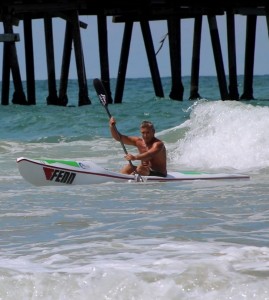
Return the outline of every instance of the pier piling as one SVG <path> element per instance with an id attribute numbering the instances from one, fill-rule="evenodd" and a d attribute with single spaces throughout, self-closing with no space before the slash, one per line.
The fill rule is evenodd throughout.
<path id="1" fill-rule="evenodd" d="M 244 85 L 244 89 L 243 93 L 240 98 L 240 99 L 249 100 L 254 99 L 253 94 L 253 82 L 254 60 L 255 48 L 256 28 L 257 16 L 253 15 L 248 15 L 250 16 L 247 16 L 246 39 L 245 56 L 245 64 Z"/>
<path id="2" fill-rule="evenodd" d="M 67 92 L 68 84 L 68 80 L 70 65 L 72 50 L 73 35 L 72 32 L 72 25 L 70 21 L 66 21 L 65 32 L 64 42 L 63 51 L 60 80 L 59 93 L 59 101 L 60 105 L 65 106 L 68 104 L 68 97 Z"/>
<path id="3" fill-rule="evenodd" d="M 122 102 L 124 87 L 128 60 L 131 41 L 132 32 L 133 28 L 133 21 L 126 21 L 125 24 L 122 43 L 120 58 L 118 70 L 117 82 L 116 85 L 114 101 L 116 103 L 120 103 Z"/>
<path id="4" fill-rule="evenodd" d="M 10 81 L 11 75 L 14 85 L 13 104 L 32 105 L 36 104 L 34 48 L 32 21 L 38 19 L 44 21 L 48 89 L 47 104 L 64 106 L 68 105 L 68 80 L 73 45 L 78 79 L 78 107 L 91 104 L 87 83 L 87 75 L 88 69 L 85 63 L 83 46 L 81 35 L 81 28 L 87 29 L 87 25 L 79 20 L 80 16 L 96 16 L 98 33 L 101 79 L 107 91 L 109 104 L 113 102 L 112 93 L 110 83 L 109 47 L 108 43 L 107 18 L 112 17 L 114 23 L 119 22 L 125 23 L 115 88 L 114 103 L 122 103 L 125 81 L 134 23 L 139 22 L 144 43 L 155 95 L 161 98 L 165 97 L 153 42 L 150 25 L 150 21 L 157 21 L 162 20 L 167 22 L 171 73 L 171 85 L 169 99 L 184 101 L 184 88 L 182 81 L 181 25 L 183 20 L 187 18 L 194 20 L 194 24 L 191 67 L 190 100 L 199 99 L 200 54 L 202 37 L 202 23 L 203 17 L 207 17 L 221 100 L 254 100 L 253 91 L 254 60 L 257 16 L 265 16 L 269 33 L 269 11 L 268 0 L 247 1 L 243 0 L 234 0 L 233 3 L 221 0 L 216 5 L 206 0 L 186 1 L 170 0 L 141 2 L 112 1 L 60 0 L 49 1 L 43 0 L 0 0 L 0 21 L 3 25 L 3 34 L 0 33 L 0 41 L 3 47 L 1 105 L 9 105 Z M 246 16 L 246 30 L 244 80 L 243 93 L 239 96 L 237 77 L 236 35 L 235 19 L 236 15 Z M 54 59 L 53 26 L 53 18 L 60 18 L 66 22 L 63 44 L 59 88 L 57 96 L 56 67 L 60 63 Z M 19 21 L 23 22 L 26 76 L 27 99 L 24 92 L 15 42 L 19 42 L 19 37 L 13 31 L 13 26 L 18 25 Z M 226 16 L 227 34 L 228 66 L 224 65 L 223 58 L 217 22 L 217 16 Z M 224 71 L 226 66 L 229 74 Z M 227 76 L 229 81 L 227 88 Z M 86 49 L 88 55 L 90 50 Z"/>
<path id="5" fill-rule="evenodd" d="M 191 72 L 191 80 L 190 95 L 189 100 L 196 100 L 201 98 L 198 91 L 199 91 L 199 79 L 200 59 L 201 38 L 202 26 L 202 16 L 197 16 L 194 21 L 194 25 L 193 44 L 192 63 Z"/>
<path id="6" fill-rule="evenodd" d="M 172 17 L 168 18 L 167 22 L 168 26 L 169 46 L 170 55 L 171 75 L 172 83 L 171 90 L 169 96 L 171 99 L 176 100 L 183 100 L 183 96 L 184 88 L 182 83 L 181 72 L 181 20 L 177 17 Z"/>
<path id="7" fill-rule="evenodd" d="M 25 44 L 24 42 L 25 50 L 26 74 L 27 94 L 28 104 L 33 105 L 37 104 L 36 103 L 35 84 L 34 62 L 34 52 L 33 45 L 32 26 L 32 22 L 31 18 L 27 15 L 25 15 L 23 22 L 24 28 L 24 32 Z"/>

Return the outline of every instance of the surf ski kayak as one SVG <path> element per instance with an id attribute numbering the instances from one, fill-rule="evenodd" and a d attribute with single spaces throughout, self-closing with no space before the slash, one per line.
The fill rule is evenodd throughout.
<path id="1" fill-rule="evenodd" d="M 79 161 L 50 159 L 32 159 L 23 157 L 19 157 L 17 161 L 18 168 L 21 175 L 26 181 L 36 186 L 46 186 L 77 185 L 84 185 L 97 184 L 111 182 L 130 182 L 134 181 L 153 182 L 170 182 L 179 181 L 202 180 L 215 180 L 238 179 L 248 179 L 249 175 L 238 174 L 212 173 L 189 171 L 168 172 L 167 177 L 149 176 L 126 175 L 109 170 L 91 161 Z"/>

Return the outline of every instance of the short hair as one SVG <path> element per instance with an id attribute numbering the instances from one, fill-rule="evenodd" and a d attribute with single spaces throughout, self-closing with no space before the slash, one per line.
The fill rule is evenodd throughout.
<path id="1" fill-rule="evenodd" d="M 140 124 L 140 128 L 144 128 L 147 127 L 153 129 L 151 130 L 155 132 L 155 128 L 152 122 L 148 121 L 142 121 L 141 126 Z"/>

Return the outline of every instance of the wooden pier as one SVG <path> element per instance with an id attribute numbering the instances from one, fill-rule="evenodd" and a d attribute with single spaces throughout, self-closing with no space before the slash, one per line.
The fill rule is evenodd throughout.
<path id="1" fill-rule="evenodd" d="M 181 20 L 188 18 L 194 21 L 192 61 L 191 68 L 190 100 L 199 99 L 199 77 L 202 17 L 207 17 L 221 99 L 248 100 L 253 99 L 254 56 L 257 18 L 264 17 L 267 21 L 267 26 L 269 30 L 269 0 L 222 0 L 213 2 L 206 0 L 140 0 L 132 1 L 120 0 L 116 1 L 90 0 L 35 0 L 0 0 L 0 20 L 3 24 L 3 31 L 0 35 L 1 46 L 3 46 L 2 69 L 2 84 L 1 105 L 8 105 L 10 96 L 10 75 L 14 85 L 13 104 L 30 105 L 36 105 L 36 93 L 34 65 L 34 43 L 32 31 L 32 21 L 38 19 L 43 20 L 45 38 L 48 88 L 47 105 L 67 106 L 68 102 L 67 92 L 69 71 L 72 49 L 74 49 L 78 81 L 78 106 L 91 104 L 88 92 L 86 73 L 87 66 L 84 61 L 84 52 L 88 50 L 82 47 L 81 28 L 86 29 L 88 25 L 80 21 L 80 16 L 96 16 L 97 20 L 101 78 L 109 96 L 109 102 L 121 103 L 122 101 L 134 21 L 140 24 L 155 93 L 156 97 L 164 97 L 163 89 L 149 22 L 153 20 L 165 20 L 167 24 L 171 70 L 171 87 L 169 97 L 174 100 L 183 100 L 184 87 L 182 83 L 181 66 Z M 124 22 L 124 29 L 115 91 L 113 97 L 111 91 L 107 39 L 107 17 L 113 17 L 113 22 Z M 242 15 L 246 17 L 245 67 L 243 92 L 240 97 L 238 90 L 236 59 L 235 15 Z M 63 42 L 64 48 L 62 57 L 60 83 L 58 92 L 56 82 L 53 35 L 53 18 L 60 18 L 64 20 L 66 25 L 63 35 Z M 23 23 L 24 32 L 26 77 L 26 93 L 23 88 L 19 63 L 21 59 L 17 56 L 16 43 L 20 43 L 20 37 L 14 33 L 13 28 L 19 21 Z M 225 69 L 216 17 L 221 15 L 226 17 L 228 50 L 228 74 L 225 74 Z"/>

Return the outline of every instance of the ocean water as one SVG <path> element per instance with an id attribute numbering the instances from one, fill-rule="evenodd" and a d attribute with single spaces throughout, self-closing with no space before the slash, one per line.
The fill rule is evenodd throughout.
<path id="1" fill-rule="evenodd" d="M 204 98 L 197 101 L 188 101 L 189 77 L 184 77 L 185 92 L 183 101 L 173 101 L 167 97 L 162 99 L 154 97 L 151 78 L 128 79 L 122 104 L 109 105 L 110 112 L 117 119 L 117 127 L 120 132 L 131 135 L 138 135 L 140 122 L 146 119 L 155 122 L 157 134 L 166 144 L 168 151 L 168 170 L 202 170 L 210 172 L 242 173 L 250 175 L 250 180 L 204 181 L 173 183 L 110 183 L 86 186 L 36 187 L 31 185 L 20 176 L 16 163 L 17 157 L 76 159 L 90 160 L 110 169 L 119 170 L 125 162 L 122 147 L 110 137 L 108 126 L 108 117 L 89 81 L 89 95 L 93 104 L 87 106 L 77 107 L 77 86 L 75 81 L 69 85 L 69 107 L 46 106 L 47 86 L 43 81 L 37 83 L 37 105 L 28 107 L 11 104 L 0 108 L 1 125 L 0 142 L 0 299 L 6 300 L 53 299 L 121 300 L 228 299 L 269 299 L 269 133 L 269 76 L 254 76 L 254 95 L 257 100 L 245 101 L 220 101 L 216 77 L 201 77 L 200 93 Z M 163 78 L 165 94 L 169 95 L 170 78 Z M 239 79 L 239 88 L 241 94 L 243 78 Z M 129 153 L 135 153 L 135 149 L 127 147 Z M 112 80 L 112 92 L 116 83 Z"/>

